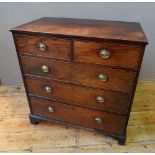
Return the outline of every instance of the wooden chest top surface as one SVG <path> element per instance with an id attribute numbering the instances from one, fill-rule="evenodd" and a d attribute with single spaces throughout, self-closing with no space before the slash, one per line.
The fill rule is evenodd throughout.
<path id="1" fill-rule="evenodd" d="M 44 17 L 37 20 L 18 26 L 10 30 L 13 31 L 27 32 L 51 34 L 71 37 L 75 37 L 94 38 L 103 39 L 113 41 L 119 41 L 134 42 L 142 44 L 149 44 L 140 24 L 139 23 L 129 22 L 113 21 L 93 20 L 86 19 L 82 19 L 62 18 Z"/>

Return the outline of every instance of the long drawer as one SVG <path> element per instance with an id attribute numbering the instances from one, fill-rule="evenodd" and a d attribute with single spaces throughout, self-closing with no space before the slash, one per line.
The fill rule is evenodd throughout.
<path id="1" fill-rule="evenodd" d="M 137 70 L 139 62 L 141 51 L 142 53 L 142 47 L 139 45 L 120 44 L 114 43 L 116 44 L 104 43 L 91 42 L 87 41 L 88 42 L 80 41 L 75 41 L 74 46 L 75 56 L 75 60 L 73 61 L 79 62 L 83 62 L 99 64 L 105 65 L 116 66 L 134 69 Z"/>
<path id="2" fill-rule="evenodd" d="M 45 80 L 41 79 L 33 78 L 26 76 L 26 81 L 28 89 L 28 93 L 31 95 L 43 97 L 49 99 L 53 99 L 70 104 L 78 106 L 85 107 L 97 110 L 104 111 L 122 113 L 127 113 L 129 103 L 130 99 L 130 95 L 129 94 L 125 94 L 113 91 L 106 91 L 78 86 L 73 85 L 61 82 L 59 82 L 51 80 Z"/>
<path id="3" fill-rule="evenodd" d="M 125 116 L 102 112 L 92 110 L 84 108 L 78 107 L 73 106 L 64 104 L 57 102 L 50 101 L 34 98 L 30 98 L 33 114 L 35 114 L 41 116 L 58 120 L 69 122 L 75 124 L 76 124 L 90 128 L 99 129 L 106 131 L 108 131 L 119 134 L 122 134 L 123 129 L 124 129 L 126 118 Z"/>
<path id="4" fill-rule="evenodd" d="M 84 65 L 80 63 L 71 63 L 53 60 L 52 59 L 38 58 L 26 56 L 21 56 L 21 60 L 22 60 L 24 74 L 27 74 L 49 78 L 57 79 L 70 82 L 73 83 L 77 83 L 83 85 L 90 86 L 98 88 L 114 90 L 123 92 L 127 92 L 127 93 L 132 91 L 134 80 L 136 73 L 131 71 L 127 71 L 118 69 L 114 69 L 109 67 L 102 67 L 94 65 L 90 65 L 86 64 Z"/>
<path id="5" fill-rule="evenodd" d="M 70 60 L 71 50 L 71 43 L 69 40 L 65 39 L 55 38 L 51 37 L 47 37 L 39 35 L 35 36 L 27 35 L 22 35 L 16 34 L 15 37 L 16 41 L 17 49 L 20 54 L 26 54 L 39 56 L 46 57 L 61 59 L 66 60 Z"/>

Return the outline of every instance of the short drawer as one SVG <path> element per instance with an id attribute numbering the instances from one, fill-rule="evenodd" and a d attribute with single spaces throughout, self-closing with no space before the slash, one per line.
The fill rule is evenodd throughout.
<path id="1" fill-rule="evenodd" d="M 15 37 L 17 49 L 19 53 L 24 54 L 28 54 L 40 56 L 54 58 L 68 60 L 70 59 L 71 43 L 69 40 L 62 39 L 42 36 L 38 35 L 39 36 L 23 35 L 16 34 Z"/>
<path id="2" fill-rule="evenodd" d="M 79 106 L 93 109 L 103 111 L 114 112 L 126 114 L 128 110 L 128 107 L 130 98 L 129 94 L 116 92 L 114 91 L 104 91 L 96 89 L 88 88 L 80 86 L 77 86 L 69 84 L 63 82 L 59 82 L 50 80 L 37 79 L 26 76 L 26 81 L 28 89 L 28 93 L 29 95 L 38 96 L 48 99 L 57 100 L 66 103 Z"/>
<path id="3" fill-rule="evenodd" d="M 90 65 L 86 64 L 84 65 L 80 63 L 71 63 L 59 61 L 51 60 L 43 58 L 37 58 L 26 56 L 22 56 L 21 58 L 23 66 L 24 74 L 28 74 L 47 78 L 60 79 L 58 80 L 68 81 L 72 83 L 77 83 L 83 85 L 90 86 L 103 89 L 107 89 L 114 90 L 122 92 L 131 92 L 133 87 L 133 83 L 136 73 L 131 71 L 127 71 L 118 69 L 113 69 L 109 67 L 102 67 L 94 65 Z"/>
<path id="4" fill-rule="evenodd" d="M 116 66 L 134 69 L 137 69 L 140 57 L 141 51 L 142 51 L 142 47 L 138 45 L 130 45 L 103 43 L 89 42 L 79 41 L 75 41 L 74 46 L 75 56 L 74 54 L 75 61 L 79 62 L 83 62 L 99 64 L 106 65 Z"/>
<path id="5" fill-rule="evenodd" d="M 71 123 L 77 125 L 85 126 L 85 127 L 103 130 L 105 131 L 109 131 L 114 133 L 121 134 L 123 131 L 125 125 L 126 117 L 121 115 L 118 115 L 110 113 L 101 112 L 88 109 L 74 106 L 64 104 L 57 102 L 50 101 L 34 98 L 30 98 L 33 114 L 39 115 L 42 116 L 49 118 L 63 121 Z"/>

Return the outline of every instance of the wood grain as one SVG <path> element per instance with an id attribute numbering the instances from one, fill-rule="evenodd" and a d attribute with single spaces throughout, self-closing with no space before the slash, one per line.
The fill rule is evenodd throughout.
<path id="1" fill-rule="evenodd" d="M 40 109 L 34 101 L 30 101 L 30 96 L 34 96 L 38 98 L 39 102 L 44 102 L 39 99 L 47 99 L 49 103 L 56 101 L 65 109 L 68 109 L 63 106 L 74 107 L 78 112 L 79 107 L 87 112 L 89 117 L 89 111 L 93 111 L 97 113 L 100 113 L 108 115 L 107 120 L 111 121 L 110 117 L 114 115 L 125 118 L 122 124 L 122 120 L 115 131 L 113 131 L 113 125 L 116 123 L 106 124 L 105 129 L 109 135 L 118 140 L 121 145 L 125 144 L 126 138 L 126 129 L 131 109 L 133 99 L 138 78 L 144 52 L 145 47 L 147 43 L 147 39 L 139 23 L 137 23 L 106 21 L 66 19 L 58 18 L 43 18 L 36 21 L 31 22 L 15 28 L 12 30 L 22 74 L 30 107 L 30 113 L 29 117 L 32 124 L 36 124 L 42 120 L 51 121 L 53 120 L 42 116 L 45 112 L 43 107 L 46 105 L 40 103 Z M 42 57 L 50 59 L 67 61 L 72 64 L 70 71 L 74 69 L 78 71 L 76 74 L 83 74 L 78 69 L 82 70 L 80 66 L 74 68 L 75 62 L 80 63 L 77 65 L 85 64 L 97 67 L 91 69 L 93 70 L 92 74 L 89 74 L 91 68 L 87 67 L 88 72 L 84 75 L 95 77 L 98 71 L 103 71 L 99 69 L 95 73 L 95 69 L 102 66 L 106 68 L 103 73 L 108 74 L 107 88 L 100 87 L 100 84 L 96 82 L 91 83 L 91 78 L 86 81 L 90 82 L 83 84 L 86 80 L 77 82 L 73 80 L 73 84 L 71 80 L 66 81 L 62 79 L 54 79 L 46 76 L 41 78 L 33 73 L 33 75 L 24 74 L 23 63 L 22 65 L 21 55 L 25 55 L 38 58 Z M 104 61 L 100 59 L 99 52 L 103 49 L 110 51 L 110 57 Z M 94 129 L 93 124 L 86 124 L 86 121 L 79 117 L 79 121 L 75 119 L 75 124 L 85 124 Z M 105 98 L 105 102 L 99 105 L 95 98 L 100 97 Z M 38 48 L 38 43 L 45 43 L 42 45 L 46 45 L 46 49 L 42 50 Z M 32 113 L 32 105 L 34 110 L 38 110 L 36 112 L 40 113 L 42 117 L 40 117 Z M 52 90 L 50 93 L 44 92 L 47 85 Z M 72 108 L 67 108 L 71 110 L 66 110 L 66 113 L 72 113 Z M 60 118 L 66 120 L 67 114 Z M 60 64 L 59 69 L 66 70 Z M 119 122 L 114 116 L 114 122 Z M 81 79 L 76 75 L 76 79 Z M 116 76 L 111 82 L 111 78 Z M 36 107 L 35 109 L 31 102 L 32 102 Z M 69 77 L 71 74 L 65 74 Z M 92 86 L 96 84 L 96 88 Z M 125 74 L 125 71 L 129 75 Z M 61 124 L 65 124 L 65 121 Z M 109 125 L 110 128 L 106 127 Z M 34 73 L 34 68 L 32 67 Z"/>
<path id="2" fill-rule="evenodd" d="M 31 102 L 33 114 L 50 118 L 63 121 L 69 122 L 74 124 L 79 125 L 90 128 L 98 129 L 106 131 L 109 131 L 113 133 L 121 134 L 125 126 L 125 122 L 126 118 L 125 116 L 118 115 L 96 111 L 74 106 L 64 104 L 57 102 L 49 101 L 41 99 L 35 98 L 31 98 L 30 100 Z M 102 124 L 98 124 L 94 119 L 97 117 L 103 119 L 103 123 Z M 48 107 L 52 107 L 54 110 L 54 112 L 52 113 L 48 112 L 47 109 Z"/>
<path id="3" fill-rule="evenodd" d="M 148 82 L 141 82 L 138 84 L 132 110 L 130 119 L 129 121 L 127 141 L 126 146 L 122 146 L 118 145 L 116 141 L 109 137 L 104 136 L 99 134 L 92 131 L 88 131 L 84 129 L 77 129 L 63 126 L 52 123 L 43 122 L 36 126 L 30 125 L 28 117 L 29 111 L 28 105 L 25 94 L 22 86 L 19 90 L 18 87 L 0 87 L 0 102 L 4 104 L 0 104 L 1 108 L 0 125 L 0 135 L 1 139 L 0 144 L 0 150 L 3 152 L 53 152 L 67 152 L 65 153 L 72 152 L 95 152 L 93 153 L 102 152 L 147 152 L 155 152 L 155 131 L 154 118 L 155 109 L 153 108 L 155 104 L 154 95 L 155 86 L 155 82 L 152 81 Z M 6 116 L 6 111 L 7 107 L 11 107 Z M 142 119 L 149 115 L 153 115 L 147 119 Z M 18 107 L 15 114 L 13 111 Z M 150 93 L 153 96 L 149 96 Z M 1 116 L 4 115 L 3 119 Z"/>
<path id="4" fill-rule="evenodd" d="M 71 50 L 71 42 L 68 40 L 60 39 L 56 38 L 52 38 L 41 36 L 38 35 L 38 36 L 25 35 L 15 34 L 16 43 L 18 50 L 19 53 L 22 54 L 28 54 L 40 56 L 45 57 L 55 58 L 59 59 L 70 60 Z M 39 50 L 38 45 L 40 42 L 44 43 L 47 47 L 48 48 L 44 51 Z"/>
<path id="5" fill-rule="evenodd" d="M 134 42 L 140 43 L 143 44 L 147 44 L 147 39 L 139 23 L 129 22 L 109 21 L 98 20 L 82 19 L 62 18 L 55 18 L 45 17 L 40 19 L 39 19 L 19 26 L 12 29 L 11 31 L 16 32 L 16 31 L 21 32 L 32 32 L 36 33 L 53 34 L 61 36 L 70 36 L 79 37 L 90 38 L 94 38 L 119 41 Z"/>
<path id="6" fill-rule="evenodd" d="M 128 93 L 132 91 L 133 83 L 135 76 L 136 73 L 131 71 L 127 71 L 118 69 L 114 69 L 109 67 L 103 67 L 95 65 L 90 65 L 86 64 L 84 65 L 80 63 L 71 63 L 46 59 L 42 58 L 38 58 L 25 56 L 21 56 L 21 59 L 23 67 L 24 74 L 26 74 L 48 78 L 56 79 L 68 82 L 86 86 L 90 86 L 98 88 L 114 90 Z M 108 80 L 104 82 L 98 79 L 98 74 L 103 74 L 107 76 Z M 41 69 L 41 65 L 46 65 L 49 69 L 49 73 L 44 73 Z"/>
<path id="7" fill-rule="evenodd" d="M 110 111 L 121 113 L 126 113 L 128 109 L 129 102 L 129 98 L 130 98 L 129 94 L 124 94 L 117 92 L 106 91 L 89 88 L 87 88 L 79 86 L 75 86 L 70 84 L 66 84 L 66 83 L 49 80 L 45 80 L 41 79 L 41 80 L 33 78 L 27 76 L 26 78 L 26 82 L 28 87 L 28 93 L 33 95 L 43 97 L 49 99 L 55 99 L 62 102 L 73 105 L 81 106 L 82 107 L 86 107 L 91 109 L 95 109 L 103 111 Z M 101 96 L 105 98 L 105 102 L 104 103 L 100 103 L 96 102 L 96 98 L 97 96 Z M 53 92 L 49 93 L 45 92 L 44 87 L 47 86 L 51 88 Z"/>
<path id="8" fill-rule="evenodd" d="M 102 42 L 103 43 L 91 42 L 85 41 L 87 42 L 81 41 L 75 41 L 74 46 L 75 56 L 75 60 L 73 61 L 79 62 L 83 62 L 99 64 L 104 65 L 117 66 L 129 68 L 137 70 L 138 68 L 139 61 L 142 50 L 142 47 L 138 45 L 132 45 L 114 44 L 109 44 Z M 105 49 L 109 51 L 110 53 L 110 57 L 106 59 L 101 58 L 100 55 L 100 51 L 102 50 Z"/>

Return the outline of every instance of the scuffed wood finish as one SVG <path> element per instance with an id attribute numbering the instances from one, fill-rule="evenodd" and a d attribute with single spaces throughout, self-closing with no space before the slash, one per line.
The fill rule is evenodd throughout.
<path id="1" fill-rule="evenodd" d="M 86 86 L 90 86 L 98 88 L 114 90 L 128 93 L 132 91 L 133 83 L 136 73 L 131 71 L 127 71 L 118 69 L 113 69 L 109 67 L 103 67 L 95 65 L 83 64 L 85 65 L 78 63 L 71 63 L 46 59 L 42 58 L 37 58 L 25 56 L 21 56 L 21 62 L 22 60 L 24 74 L 26 74 L 43 77 L 46 78 L 58 79 L 63 81 L 67 81 L 67 82 L 80 84 Z M 106 82 L 98 80 L 98 75 L 100 74 L 104 74 L 109 78 Z M 41 69 L 41 65 L 46 65 L 49 69 L 49 73 L 44 73 Z"/>
<path id="2" fill-rule="evenodd" d="M 37 35 L 39 36 L 24 35 L 16 34 L 15 37 L 17 45 L 18 51 L 21 54 L 28 54 L 40 56 L 45 57 L 55 58 L 59 59 L 70 60 L 71 50 L 71 42 L 68 40 L 56 38 L 52 38 L 41 36 Z M 39 50 L 38 45 L 40 42 L 44 43 L 47 47 L 48 48 L 44 51 Z"/>
<path id="3" fill-rule="evenodd" d="M 144 152 L 148 153 L 150 152 L 155 153 L 155 127 L 154 123 L 155 117 L 154 113 L 155 113 L 155 81 L 143 81 L 138 83 L 135 96 L 134 103 L 132 109 L 128 127 L 127 131 L 127 141 L 125 146 L 118 145 L 116 141 L 109 137 L 96 133 L 92 131 L 88 131 L 84 129 L 78 129 L 47 122 L 41 122 L 39 126 L 35 126 L 30 124 L 28 119 L 29 109 L 23 86 L 19 87 L 5 86 L 0 86 L 0 104 L 0 113 L 0 135 L 1 139 L 0 144 L 0 148 L 1 152 L 22 152 L 20 153 L 29 152 L 40 153 L 45 152 L 49 153 L 54 152 L 61 153 L 65 152 L 67 153 L 71 152 L 73 153 L 77 152 L 90 153 L 117 152 L 130 152 Z"/>
<path id="4" fill-rule="evenodd" d="M 75 37 L 91 38 L 96 39 L 112 40 L 118 42 L 118 41 L 135 42 L 139 44 L 147 44 L 147 39 L 139 23 L 129 22 L 108 21 L 98 20 L 79 19 L 65 18 L 53 18 L 45 17 L 22 25 L 14 28 L 10 31 L 15 32 L 25 32 L 49 34 L 62 36 Z"/>
<path id="5" fill-rule="evenodd" d="M 123 127 L 124 129 L 126 117 L 119 115 L 112 114 L 94 111 L 92 110 L 86 109 L 79 107 L 72 106 L 70 105 L 66 105 L 61 103 L 43 100 L 42 100 L 35 98 L 31 98 L 31 103 L 34 114 L 50 118 L 68 122 L 91 128 L 104 130 L 105 131 L 109 131 L 113 133 L 121 134 L 122 132 Z M 94 119 L 97 117 L 103 119 L 103 123 L 102 124 L 98 124 Z M 50 107 L 54 108 L 55 111 L 52 113 L 48 112 L 46 108 Z"/>
<path id="6" fill-rule="evenodd" d="M 37 96 L 45 97 L 49 99 L 55 99 L 69 104 L 76 105 L 93 109 L 97 109 L 97 110 L 114 112 L 127 113 L 129 102 L 129 98 L 131 97 L 127 94 L 124 94 L 116 92 L 107 91 L 99 90 L 77 86 L 72 85 L 63 83 L 64 82 L 58 82 L 50 80 L 41 80 L 33 78 L 27 77 L 26 80 L 29 94 L 31 94 Z M 105 102 L 104 103 L 100 103 L 96 102 L 96 98 L 97 96 L 101 96 L 105 98 Z M 47 86 L 51 88 L 53 92 L 49 93 L 45 92 L 44 87 Z"/>
<path id="7" fill-rule="evenodd" d="M 103 42 L 101 43 L 93 42 L 75 41 L 74 45 L 74 49 L 75 53 L 74 54 L 75 59 L 74 61 L 78 62 L 82 62 L 99 64 L 104 65 L 117 66 L 134 69 L 137 71 L 140 58 L 140 56 L 142 53 L 142 47 L 138 45 L 112 44 L 108 44 Z M 101 58 L 100 55 L 100 51 L 102 50 L 105 49 L 109 51 L 110 53 L 111 54 L 109 58 L 105 59 Z"/>

